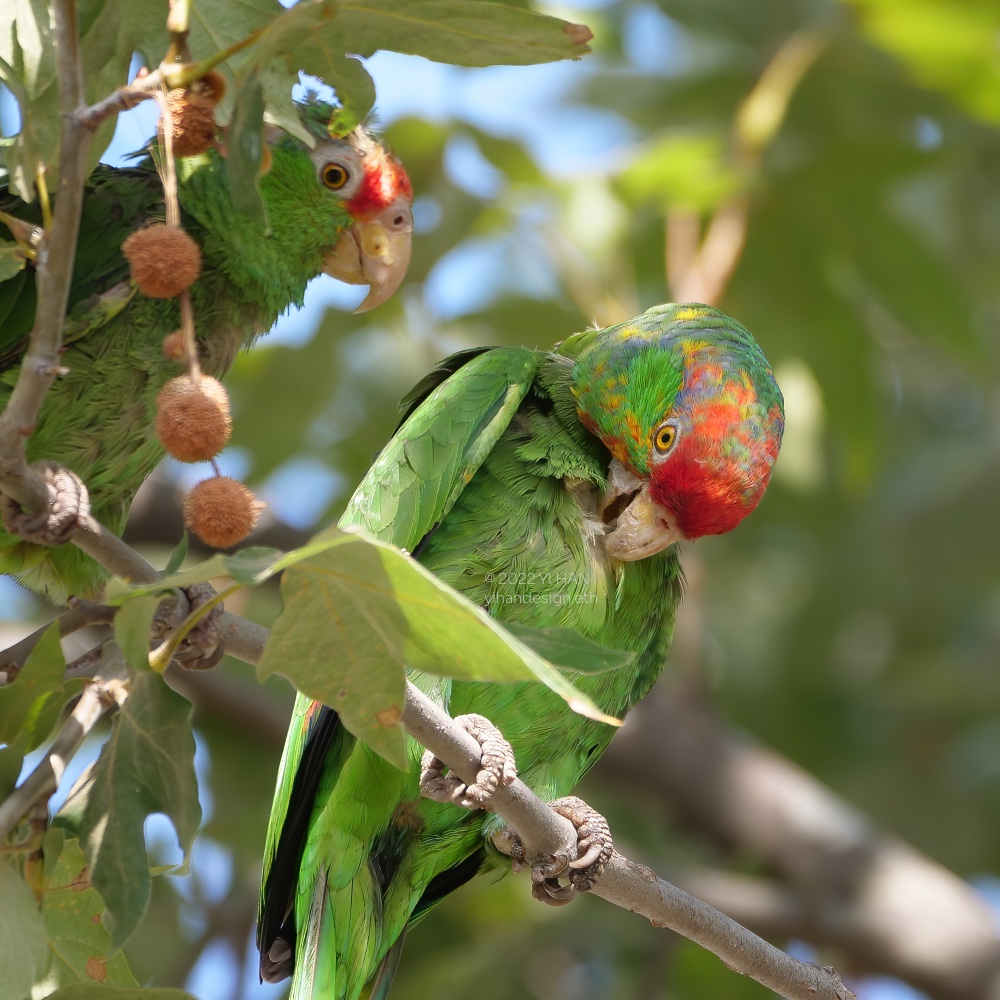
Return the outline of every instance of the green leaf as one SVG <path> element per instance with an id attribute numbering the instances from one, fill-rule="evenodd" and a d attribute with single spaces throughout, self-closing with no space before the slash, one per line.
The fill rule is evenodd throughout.
<path id="1" fill-rule="evenodd" d="M 316 137 L 309 137 L 290 102 L 290 87 L 297 82 L 299 70 L 322 80 L 335 89 L 341 108 L 331 125 L 334 134 L 345 134 L 368 115 L 375 102 L 375 85 L 362 63 L 346 54 L 352 49 L 336 26 L 340 23 L 337 17 L 338 5 L 330 0 L 308 0 L 298 3 L 271 20 L 260 39 L 250 52 L 243 73 L 260 74 L 268 100 L 268 110 L 278 123 L 292 133 L 312 142 Z"/>
<path id="2" fill-rule="evenodd" d="M 5 29 L 0 35 L 0 77 L 10 88 L 18 102 L 22 128 L 5 154 L 12 190 L 27 201 L 34 199 L 36 168 L 45 165 L 50 191 L 55 192 L 61 125 L 55 74 L 56 60 L 49 5 L 42 0 L 12 0 L 4 5 Z M 125 82 L 133 51 L 141 49 L 151 65 L 155 65 L 165 52 L 168 40 L 163 9 L 144 0 L 122 0 L 110 5 L 102 0 L 80 0 L 76 10 L 81 39 L 80 49 L 86 100 L 92 102 L 105 97 Z M 99 127 L 89 153 L 90 164 L 95 164 L 113 135 L 116 119 L 114 115 Z"/>
<path id="3" fill-rule="evenodd" d="M 57 987 L 75 983 L 97 983 L 134 987 L 138 985 L 122 953 L 111 955 L 111 935 L 100 920 L 106 906 L 97 891 L 91 886 L 85 857 L 77 840 L 69 839 L 63 844 L 57 860 L 50 870 L 47 844 L 42 915 L 52 959 L 46 978 L 46 987 Z M 55 833 L 62 833 L 52 830 L 46 840 Z"/>
<path id="4" fill-rule="evenodd" d="M 249 74 L 236 97 L 231 123 L 227 138 L 227 151 L 226 169 L 228 173 L 233 204 L 236 210 L 267 227 L 265 207 L 258 188 L 258 182 L 263 161 L 264 143 L 264 102 L 263 91 L 255 68 Z"/>
<path id="5" fill-rule="evenodd" d="M 64 680 L 65 662 L 60 643 L 58 624 L 53 623 L 44 633 L 29 655 L 13 684 L 0 688 L 0 742 L 23 754 L 37 748 L 50 734 L 62 707 L 70 696 L 78 691 L 86 683 L 82 679 Z"/>
<path id="6" fill-rule="evenodd" d="M 26 262 L 17 243 L 0 240 L 0 281 L 6 280 L 14 276 L 24 268 Z"/>
<path id="7" fill-rule="evenodd" d="M 64 987 L 51 995 L 45 1000 L 196 1000 L 192 995 L 182 990 L 167 988 L 130 988 L 105 984 L 89 984 L 80 983 Z"/>
<path id="8" fill-rule="evenodd" d="M 139 595 L 124 601 L 119 608 L 114 619 L 114 638 L 129 665 L 136 670 L 145 670 L 149 668 L 149 655 L 151 624 L 153 617 L 160 602 L 160 597 L 152 595 Z"/>
<path id="9" fill-rule="evenodd" d="M 420 56 L 436 61 L 466 66 L 527 65 L 580 57 L 590 51 L 586 43 L 594 36 L 585 26 L 503 4 L 469 0 L 350 0 L 341 3 L 335 28 L 347 50 L 368 57 L 381 48 Z"/>
<path id="10" fill-rule="evenodd" d="M 535 628 L 514 623 L 504 623 L 506 630 L 545 659 L 559 668 L 585 674 L 599 673 L 627 666 L 635 659 L 635 654 L 606 647 L 581 635 L 573 629 L 560 627 Z"/>
<path id="11" fill-rule="evenodd" d="M 111 734 L 95 764 L 78 780 L 55 821 L 75 834 L 83 846 L 91 871 L 91 879 L 114 919 L 112 947 L 117 949 L 126 941 L 144 915 L 150 896 L 149 866 L 143 831 L 144 819 L 153 812 L 164 812 L 173 822 L 182 850 L 188 852 L 201 818 L 194 767 L 194 741 L 190 723 L 191 704 L 169 689 L 158 674 L 146 672 L 132 675 L 130 697 L 115 717 Z"/>
<path id="12" fill-rule="evenodd" d="M 32 985 L 44 974 L 49 961 L 44 924 L 34 895 L 21 874 L 5 861 L 0 860 L 0 967 L 3 971 L 0 981 L 0 1000 L 24 1000 L 30 995 Z"/>
<path id="13" fill-rule="evenodd" d="M 741 187 L 742 179 L 728 161 L 726 143 L 721 135 L 712 133 L 698 134 L 669 134 L 661 136 L 640 153 L 619 176 L 618 183 L 623 193 L 633 202 L 653 201 L 664 209 L 679 205 L 697 211 L 708 211 Z"/>
<path id="14" fill-rule="evenodd" d="M 528 65 L 585 55 L 591 32 L 585 27 L 507 5 L 473 0 L 385 0 L 372 3 L 338 3 L 333 0 L 302 0 L 289 9 L 277 11 L 271 0 L 245 0 L 237 7 L 222 0 L 204 0 L 194 6 L 189 41 L 194 58 L 205 57 L 256 32 L 259 40 L 245 52 L 233 58 L 225 71 L 240 81 L 256 70 L 260 77 L 269 119 L 305 141 L 314 141 L 297 117 L 290 96 L 300 70 L 333 86 L 343 110 L 335 127 L 341 131 L 351 119 L 362 120 L 374 105 L 374 86 L 364 66 L 347 54 L 369 56 L 380 49 L 410 53 L 443 62 L 472 66 L 501 64 Z M 227 97 L 224 108 L 233 106 Z"/>
<path id="15" fill-rule="evenodd" d="M 959 4 L 946 0 L 908 0 L 905 4 L 887 3 L 882 0 L 851 0 L 860 13 L 860 24 L 872 39 L 906 65 L 913 77 L 922 84 L 945 92 L 968 111 L 988 121 L 1000 123 L 1000 61 L 997 54 L 996 38 L 1000 29 L 1000 11 L 993 0 L 964 0 Z"/>
<path id="16" fill-rule="evenodd" d="M 594 719 L 616 724 L 549 664 L 490 617 L 400 550 L 356 533 L 331 528 L 275 564 L 272 570 L 286 569 L 282 584 L 284 610 L 276 621 L 257 671 L 259 680 L 277 673 L 288 678 L 300 691 L 335 708 L 348 729 L 396 766 L 405 767 L 403 735 L 395 726 L 403 703 L 404 665 L 427 673 L 464 679 L 506 682 L 539 679 L 566 700 L 572 709 Z"/>
<path id="17" fill-rule="evenodd" d="M 177 572 L 183 564 L 187 557 L 189 546 L 189 535 L 184 531 L 180 541 L 171 552 L 163 572 L 164 576 L 169 576 Z"/>

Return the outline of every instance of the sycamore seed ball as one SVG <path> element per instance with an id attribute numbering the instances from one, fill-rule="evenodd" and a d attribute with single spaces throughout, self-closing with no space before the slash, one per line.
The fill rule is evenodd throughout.
<path id="1" fill-rule="evenodd" d="M 211 148 L 215 143 L 216 124 L 215 119 L 215 106 L 225 93 L 226 83 L 221 74 L 212 71 L 186 88 L 169 91 L 167 98 L 173 128 L 172 135 L 172 148 L 174 156 L 179 158 L 197 155 Z M 158 142 L 164 146 L 164 119 L 161 118 L 158 128 Z"/>
<path id="2" fill-rule="evenodd" d="M 162 352 L 166 359 L 179 362 L 185 360 L 186 355 L 182 330 L 176 330 L 165 336 L 161 346 Z"/>
<path id="3" fill-rule="evenodd" d="M 184 523 L 198 538 L 211 547 L 223 549 L 229 548 L 244 540 L 255 526 L 259 514 L 265 505 L 257 500 L 252 492 L 240 482 L 229 477 L 218 476 L 198 482 L 184 499 Z"/>
<path id="4" fill-rule="evenodd" d="M 163 224 L 155 224 L 138 230 L 129 235 L 122 245 L 122 252 L 129 262 L 132 278 L 142 293 L 154 298 L 173 298 L 188 288 L 199 276 L 201 268 L 201 252 L 196 242 L 182 228 Z"/>
<path id="5" fill-rule="evenodd" d="M 229 440 L 231 429 L 231 418 L 228 398 L 225 388 L 215 379 L 208 376 L 192 377 L 186 374 L 169 380 L 157 396 L 155 426 L 157 435 L 167 452 L 179 461 L 186 462 L 207 461 L 219 454 Z"/>

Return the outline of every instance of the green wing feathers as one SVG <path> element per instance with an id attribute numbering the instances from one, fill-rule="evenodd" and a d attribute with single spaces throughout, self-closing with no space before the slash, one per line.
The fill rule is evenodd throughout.
<path id="1" fill-rule="evenodd" d="M 283 945 L 273 948 L 276 938 L 295 943 L 293 914 L 297 907 L 307 934 L 298 936 L 297 951 L 311 956 L 304 964 L 297 961 L 294 994 L 310 995 L 305 985 L 317 974 L 313 949 L 328 949 L 338 956 L 329 967 L 357 965 L 363 982 L 376 960 L 364 949 L 351 948 L 344 941 L 375 942 L 379 936 L 377 926 L 335 941 L 332 927 L 353 926 L 376 919 L 382 909 L 378 886 L 362 867 L 362 859 L 371 849 L 370 822 L 376 796 L 390 816 L 398 801 L 403 774 L 387 790 L 381 762 L 359 747 L 343 772 L 354 739 L 336 724 L 336 714 L 299 695 L 283 754 L 267 837 L 258 936 L 261 951 L 281 954 Z M 541 355 L 519 347 L 471 354 L 465 364 L 441 370 L 438 378 L 419 386 L 421 397 L 360 484 L 341 519 L 340 526 L 359 525 L 378 538 L 411 550 L 444 518 L 508 426 L 532 384 Z M 313 815 L 314 800 L 352 801 L 348 789 L 356 785 L 355 809 L 369 813 L 368 822 L 345 824 L 363 830 L 360 838 L 345 831 L 340 813 L 326 808 Z M 321 868 L 328 857 L 338 857 L 341 880 L 329 876 Z M 373 795 L 371 779 L 379 783 L 379 796 Z M 312 916 L 322 917 L 323 930 L 315 925 Z M 314 896 L 330 897 L 322 907 Z M 282 964 L 274 975 L 288 974 Z M 318 858 L 312 866 L 308 859 L 313 852 Z"/>
<path id="2" fill-rule="evenodd" d="M 430 389 L 421 403 L 410 414 L 375 461 L 346 508 L 339 526 L 360 526 L 377 538 L 411 551 L 436 524 L 440 523 L 507 427 L 534 381 L 541 354 L 524 348 L 502 348 L 476 354 L 441 383 Z"/>

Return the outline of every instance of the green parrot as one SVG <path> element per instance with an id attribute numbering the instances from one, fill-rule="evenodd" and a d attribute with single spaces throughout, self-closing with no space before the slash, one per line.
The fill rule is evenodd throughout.
<path id="1" fill-rule="evenodd" d="M 178 161 L 181 223 L 202 249 L 202 274 L 190 289 L 202 367 L 207 374 L 221 378 L 241 348 L 266 331 L 289 305 L 301 304 L 307 283 L 322 272 L 371 289 L 359 312 L 385 301 L 403 280 L 410 256 L 412 189 L 403 166 L 361 127 L 344 138 L 331 138 L 325 127 L 332 109 L 313 100 L 300 106 L 301 117 L 316 139 L 313 149 L 269 126 L 270 170 L 258 181 L 267 219 L 266 227 L 233 208 L 225 160 L 216 149 Z M 151 299 L 136 291 L 120 246 L 129 233 L 165 217 L 162 183 L 150 158 L 127 170 L 100 165 L 88 180 L 68 310 L 63 363 L 69 371 L 50 388 L 27 450 L 29 460 L 51 460 L 73 471 L 89 489 L 92 514 L 113 531 L 121 533 L 133 496 L 164 453 L 153 429 L 155 397 L 166 381 L 183 370 L 161 352 L 165 336 L 180 327 L 178 299 Z M 61 604 L 70 596 L 95 597 L 107 575 L 75 546 L 45 547 L 0 529 L 0 573 L 15 574 L 21 583 Z M 0 283 L 0 409 L 4 408 L 16 379 L 34 317 L 36 293 L 32 266 Z M 37 221 L 37 209 L 0 190 L 0 219 L 23 244 L 27 228 L 15 220 Z M 5 521 L 11 516 L 12 502 L 5 501 Z"/>
<path id="2" fill-rule="evenodd" d="M 423 380 L 404 401 L 407 415 L 358 488 L 340 522 L 410 551 L 415 559 L 503 623 L 571 629 L 604 646 L 636 654 L 629 666 L 577 678 L 578 685 L 606 712 L 620 718 L 649 690 L 664 665 L 683 585 L 675 542 L 730 531 L 757 505 L 767 485 L 783 431 L 783 400 L 763 353 L 743 326 L 708 305 L 668 303 L 620 325 L 573 334 L 551 353 L 521 348 L 473 350 L 454 355 Z M 447 893 L 503 860 L 488 844 L 494 836 L 510 836 L 495 815 L 433 800 L 433 766 L 421 776 L 421 747 L 408 739 L 410 769 L 398 771 L 348 734 L 331 709 L 299 695 L 286 741 L 267 835 L 258 928 L 261 978 L 274 982 L 293 974 L 292 1000 L 382 1000 L 392 980 L 406 930 Z M 410 679 L 484 742 L 481 725 L 489 719 L 511 743 L 521 779 L 577 825 L 583 856 L 611 849 L 594 835 L 601 818 L 576 817 L 580 800 L 563 799 L 607 747 L 613 729 L 577 714 L 541 684 L 489 684 L 453 681 L 410 672 Z M 571 870 L 570 885 L 536 877 L 535 896 L 560 903 L 590 886 L 603 865 Z"/>

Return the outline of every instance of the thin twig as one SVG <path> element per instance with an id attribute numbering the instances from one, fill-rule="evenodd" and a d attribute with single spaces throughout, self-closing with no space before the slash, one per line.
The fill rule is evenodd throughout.
<path id="1" fill-rule="evenodd" d="M 694 211 L 680 206 L 668 212 L 665 222 L 666 261 L 666 281 L 676 302 L 697 301 L 716 305 L 721 299 L 742 255 L 748 222 L 749 206 L 746 190 L 741 190 L 723 199 L 717 206 L 699 243 L 699 217 Z M 826 23 L 802 29 L 792 34 L 773 56 L 750 92 L 739 105 L 734 116 L 732 162 L 744 178 L 744 189 L 760 167 L 764 155 L 775 139 L 784 121 L 796 89 L 829 40 L 831 28 Z"/>
<path id="2" fill-rule="evenodd" d="M 35 805 L 46 802 L 57 789 L 66 767 L 89 733 L 104 714 L 121 706 L 127 698 L 126 673 L 122 655 L 112 643 L 107 643 L 102 651 L 102 665 L 95 681 L 86 687 L 72 712 L 43 759 L 28 776 L 0 805 L 0 842 L 6 838 Z"/>
<path id="3" fill-rule="evenodd" d="M 74 545 L 111 573 L 137 584 L 155 583 L 159 578 L 159 572 L 131 547 L 120 538 L 91 516 L 87 518 L 85 524 L 78 529 L 72 540 Z"/>
<path id="4" fill-rule="evenodd" d="M 55 619 L 58 623 L 60 638 L 64 638 L 92 625 L 109 624 L 113 621 L 115 608 L 87 601 L 79 601 Z M 0 667 L 8 684 L 17 676 L 31 652 L 51 625 L 50 621 L 4 650 L 0 652 Z"/>
<path id="5" fill-rule="evenodd" d="M 208 72 L 234 55 L 254 44 L 263 33 L 262 29 L 254 32 L 225 49 L 197 63 L 174 63 L 166 61 L 156 70 L 134 80 L 132 84 L 121 87 L 102 100 L 80 110 L 73 116 L 79 125 L 93 132 L 104 121 L 113 115 L 131 108 L 145 100 L 153 99 L 157 91 L 164 85 L 169 89 L 186 86 L 200 79 Z"/>
<path id="6" fill-rule="evenodd" d="M 75 0 L 53 0 L 61 123 L 58 193 L 51 230 L 42 235 L 36 260 L 38 294 L 35 321 L 17 380 L 4 411 L 0 415 L 0 489 L 27 510 L 38 513 L 49 504 L 49 491 L 40 476 L 28 467 L 25 451 L 26 438 L 33 432 L 44 396 L 57 375 L 61 372 L 60 355 L 63 328 L 78 235 L 91 132 L 80 126 L 75 116 L 83 103 L 83 81 Z"/>

